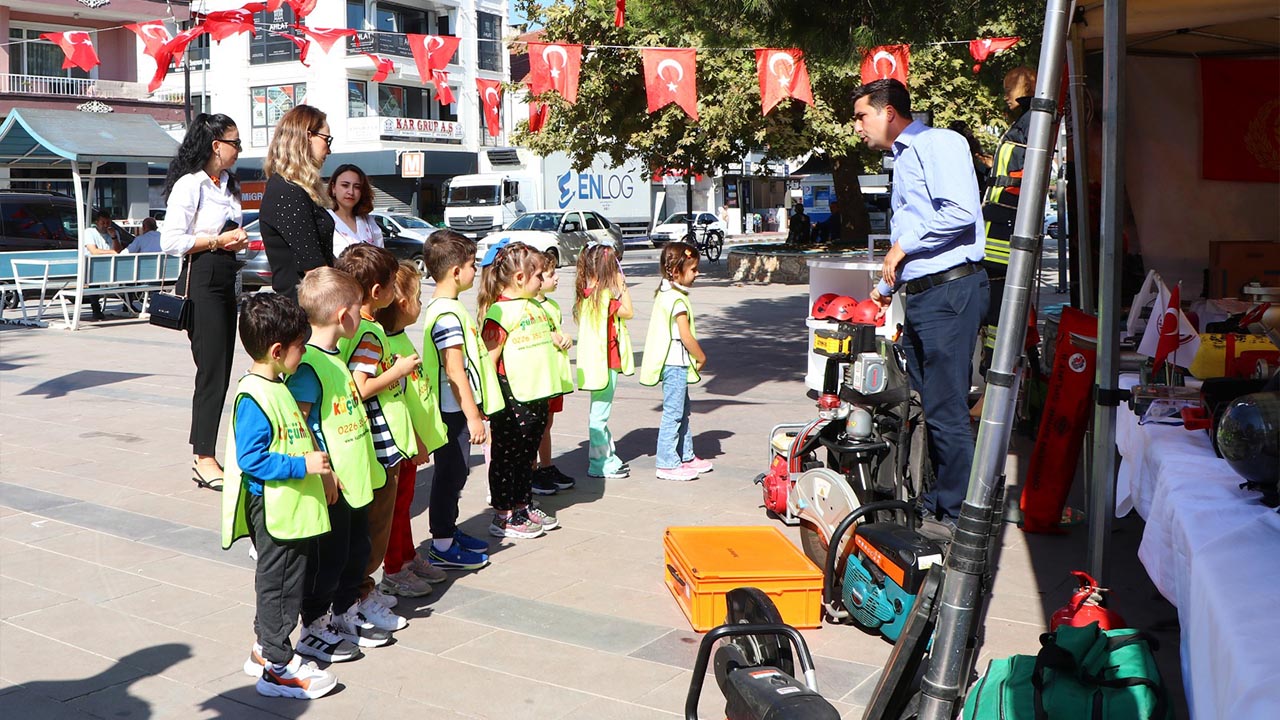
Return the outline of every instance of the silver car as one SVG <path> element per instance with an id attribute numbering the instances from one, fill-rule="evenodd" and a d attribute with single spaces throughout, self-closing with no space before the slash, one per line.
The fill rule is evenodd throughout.
<path id="1" fill-rule="evenodd" d="M 565 212 L 537 212 L 524 214 L 516 218 L 506 229 L 490 233 L 477 244 L 477 258 L 483 258 L 492 245 L 505 239 L 511 242 L 522 242 L 541 252 L 553 251 L 558 259 L 558 266 L 575 264 L 579 255 L 589 242 L 594 241 L 612 245 L 620 257 L 623 252 L 622 232 L 620 227 L 594 211 L 569 211 Z"/>
<path id="2" fill-rule="evenodd" d="M 244 229 L 248 237 L 248 248 L 237 252 L 237 259 L 241 264 L 240 278 L 242 288 L 246 291 L 251 291 L 270 286 L 272 282 L 272 273 L 265 250 L 258 220 L 255 219 L 245 225 Z"/>

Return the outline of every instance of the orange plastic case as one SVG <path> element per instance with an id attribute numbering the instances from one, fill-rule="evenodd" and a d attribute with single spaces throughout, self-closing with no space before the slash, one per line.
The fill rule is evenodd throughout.
<path id="1" fill-rule="evenodd" d="M 726 592 L 738 587 L 753 586 L 767 593 L 780 611 L 784 622 L 798 628 L 818 628 L 821 624 L 822 573 L 782 532 L 772 526 L 730 526 L 726 527 L 669 527 L 664 536 L 665 582 L 694 629 L 699 632 L 704 632 L 724 623 L 726 614 Z"/>

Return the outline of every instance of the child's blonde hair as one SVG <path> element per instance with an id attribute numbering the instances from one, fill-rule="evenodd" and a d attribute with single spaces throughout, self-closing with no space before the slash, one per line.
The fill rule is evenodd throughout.
<path id="1" fill-rule="evenodd" d="M 314 325 L 325 325 L 333 323 L 335 315 L 340 309 L 361 303 L 364 298 L 364 290 L 358 281 L 350 274 L 332 267 L 323 266 L 309 270 L 298 286 L 297 301 L 307 315 L 310 323 Z"/>
<path id="2" fill-rule="evenodd" d="M 396 293 L 397 301 L 380 310 L 375 313 L 375 318 L 384 328 L 399 327 L 400 299 L 420 297 L 422 274 L 414 263 L 407 261 L 400 261 L 392 284 Z"/>
<path id="3" fill-rule="evenodd" d="M 659 267 L 661 279 L 674 282 L 677 276 L 688 270 L 690 266 L 697 266 L 700 260 L 699 251 L 694 246 L 684 242 L 669 242 L 663 248 L 659 261 Z"/>
<path id="4" fill-rule="evenodd" d="M 514 279 L 517 273 L 523 272 L 527 276 L 540 274 L 542 266 L 542 254 L 522 242 L 511 242 L 498 250 L 492 263 L 483 269 L 478 292 L 478 314 L 482 319 L 503 291 Z"/>
<path id="5" fill-rule="evenodd" d="M 605 244 L 591 244 L 579 255 L 575 281 L 575 295 L 573 313 L 575 320 L 579 317 L 582 304 L 589 303 L 593 308 L 597 308 L 603 296 L 602 292 L 594 291 L 587 295 L 586 291 L 591 288 L 606 288 L 616 297 L 622 293 L 625 283 L 616 255 L 612 246 Z"/>

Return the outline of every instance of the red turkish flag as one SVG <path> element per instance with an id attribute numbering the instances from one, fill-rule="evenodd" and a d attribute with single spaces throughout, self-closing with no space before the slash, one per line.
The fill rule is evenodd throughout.
<path id="1" fill-rule="evenodd" d="M 374 82 L 381 82 L 387 78 L 391 72 L 395 71 L 395 66 L 392 60 L 375 54 L 367 53 L 362 53 L 373 61 L 376 67 L 375 73 L 371 79 Z"/>
<path id="2" fill-rule="evenodd" d="M 144 53 L 160 62 L 157 58 L 157 51 L 161 50 L 166 43 L 173 39 L 161 19 L 146 22 L 126 25 L 125 27 L 133 32 L 140 38 L 144 45 Z"/>
<path id="3" fill-rule="evenodd" d="M 975 73 L 979 72 L 982 63 L 992 55 L 1011 48 L 1019 42 L 1020 38 L 1016 37 L 998 37 L 971 40 L 969 46 L 969 51 L 976 63 L 972 68 Z"/>
<path id="4" fill-rule="evenodd" d="M 318 0 L 283 0 L 294 12 L 295 18 L 300 20 L 310 14 L 316 7 Z M 269 0 L 269 2 L 274 2 L 277 8 L 280 6 L 278 0 Z"/>
<path id="5" fill-rule="evenodd" d="M 575 44 L 555 44 L 528 42 L 528 48 L 530 63 L 530 91 L 537 95 L 552 89 L 558 93 L 570 104 L 576 103 L 583 46 Z"/>
<path id="6" fill-rule="evenodd" d="M 299 61 L 305 67 L 310 67 L 308 60 L 308 56 L 311 43 L 306 39 L 292 34 L 273 31 L 268 31 L 273 35 L 287 39 L 294 43 L 300 52 Z"/>
<path id="7" fill-rule="evenodd" d="M 529 122 L 528 120 L 529 131 L 535 133 L 540 132 L 549 118 L 550 107 L 535 100 L 529 100 Z"/>
<path id="8" fill-rule="evenodd" d="M 500 81 L 477 78 L 477 88 L 482 102 L 488 135 L 496 137 L 500 134 L 500 103 L 502 90 Z"/>
<path id="9" fill-rule="evenodd" d="M 1164 312 L 1159 319 L 1159 335 L 1158 342 L 1153 359 L 1153 372 L 1158 372 L 1168 357 L 1176 352 L 1181 344 L 1180 335 L 1180 283 L 1173 288 L 1170 294 L 1170 298 Z"/>
<path id="10" fill-rule="evenodd" d="M 1280 183 L 1280 141 L 1275 131 L 1280 125 L 1280 60 L 1272 58 L 1247 59 L 1241 58 L 1201 58 L 1200 62 L 1202 113 L 1202 177 L 1207 180 Z"/>
<path id="11" fill-rule="evenodd" d="M 616 0 L 615 5 L 615 27 L 623 27 L 625 16 L 625 0 Z"/>
<path id="12" fill-rule="evenodd" d="M 433 75 L 434 71 L 443 71 L 453 57 L 459 45 L 460 38 L 453 36 L 443 36 L 412 34 L 406 36 L 422 81 L 434 80 Z"/>
<path id="13" fill-rule="evenodd" d="M 59 33 L 44 33 L 39 36 L 56 44 L 63 50 L 65 57 L 62 68 L 78 67 L 87 73 L 101 63 L 93 46 L 90 34 L 85 31 L 68 31 Z"/>
<path id="14" fill-rule="evenodd" d="M 266 11 L 274 13 L 277 10 L 284 4 L 284 0 L 267 0 L 267 2 L 248 3 L 242 6 L 244 9 L 254 13 Z"/>
<path id="15" fill-rule="evenodd" d="M 448 73 L 442 70 L 434 70 L 431 74 L 431 81 L 436 89 L 438 101 L 442 104 L 453 104 L 456 99 L 451 88 L 448 84 Z"/>
<path id="16" fill-rule="evenodd" d="M 674 102 L 696 121 L 698 117 L 696 98 L 696 49 L 643 49 L 642 54 L 649 114 L 654 112 Z"/>
<path id="17" fill-rule="evenodd" d="M 203 16 L 203 23 L 213 40 L 219 42 L 234 35 L 249 32 L 252 36 L 255 32 L 253 13 L 245 8 L 211 12 Z"/>
<path id="18" fill-rule="evenodd" d="M 802 50 L 797 49 L 756 49 L 756 55 L 763 114 L 767 115 L 783 98 L 790 97 L 810 105 L 813 103 L 810 81 Z"/>
<path id="19" fill-rule="evenodd" d="M 908 80 L 909 44 L 879 46 L 864 52 L 861 68 L 861 79 L 864 84 L 880 79 L 895 78 L 907 86 Z"/>
<path id="20" fill-rule="evenodd" d="M 203 24 L 192 27 L 178 34 L 156 51 L 154 57 L 157 67 L 152 79 L 148 86 L 148 91 L 154 93 L 162 83 L 171 67 L 175 62 L 177 58 L 182 56 L 190 42 L 200 35 L 206 33 L 207 29 Z"/>
<path id="21" fill-rule="evenodd" d="M 337 42 L 345 37 L 356 36 L 357 30 L 342 28 L 315 28 L 295 23 L 294 28 L 301 32 L 321 47 L 324 52 L 328 53 Z"/>

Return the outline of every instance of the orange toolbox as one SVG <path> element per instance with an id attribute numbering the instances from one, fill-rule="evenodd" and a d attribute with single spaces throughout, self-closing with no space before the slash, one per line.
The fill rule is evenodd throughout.
<path id="1" fill-rule="evenodd" d="M 665 582 L 695 631 L 704 632 L 724 623 L 727 611 L 725 596 L 728 591 L 741 586 L 756 587 L 768 594 L 779 610 L 785 623 L 798 628 L 819 628 L 821 623 L 822 572 L 781 532 L 774 526 L 727 526 L 723 527 L 669 527 L 664 536 Z"/>

